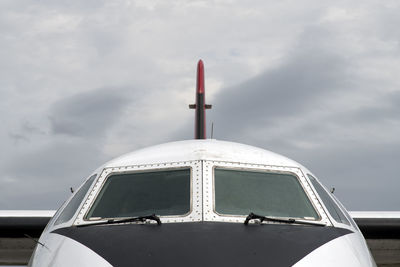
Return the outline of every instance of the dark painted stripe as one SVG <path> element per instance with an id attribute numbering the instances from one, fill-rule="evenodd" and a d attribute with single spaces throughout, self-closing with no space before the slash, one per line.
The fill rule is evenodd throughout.
<path id="1" fill-rule="evenodd" d="M 274 266 L 291 266 L 315 249 L 329 241 L 352 232 L 348 230 L 339 228 L 314 226 L 264 224 L 260 225 L 252 224 L 247 226 L 243 224 L 227 223 L 197 222 L 199 223 L 185 223 L 163 224 L 159 226 L 154 224 L 143 224 L 103 225 L 83 227 L 71 227 L 58 229 L 53 232 L 73 239 L 90 248 L 114 266 L 120 267 L 127 266 Z"/>

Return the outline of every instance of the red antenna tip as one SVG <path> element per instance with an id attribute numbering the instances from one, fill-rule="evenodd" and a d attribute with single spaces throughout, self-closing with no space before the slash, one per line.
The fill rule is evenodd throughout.
<path id="1" fill-rule="evenodd" d="M 197 70 L 197 93 L 204 93 L 204 65 L 202 60 L 201 59 L 198 61 Z"/>

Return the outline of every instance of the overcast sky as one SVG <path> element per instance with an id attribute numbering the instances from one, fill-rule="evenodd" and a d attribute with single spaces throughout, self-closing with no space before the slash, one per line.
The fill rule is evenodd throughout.
<path id="1" fill-rule="evenodd" d="M 303 164 L 316 174 L 327 187 L 335 187 L 337 196 L 349 210 L 400 210 L 400 68 L 400 5 L 398 0 L 390 1 L 246 1 L 224 0 L 216 1 L 155 1 L 151 0 L 125 1 L 29 1 L 1 0 L 0 5 L 0 149 L 0 209 L 56 209 L 70 194 L 69 187 L 76 187 L 96 168 L 108 160 L 132 150 L 169 141 L 193 138 L 193 111 L 187 108 L 194 100 L 196 61 L 201 58 L 205 61 L 207 102 L 214 106 L 207 114 L 208 124 L 214 123 L 214 139 L 235 141 L 261 147 L 282 154 Z"/>

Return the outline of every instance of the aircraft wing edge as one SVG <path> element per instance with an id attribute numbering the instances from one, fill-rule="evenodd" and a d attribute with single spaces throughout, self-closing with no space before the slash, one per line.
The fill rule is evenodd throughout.
<path id="1" fill-rule="evenodd" d="M 0 210 L 0 237 L 23 237 L 26 235 L 33 237 L 39 237 L 42 232 L 49 221 L 56 211 L 52 210 Z"/>
<path id="2" fill-rule="evenodd" d="M 400 239 L 400 211 L 350 211 L 349 213 L 357 224 L 366 239 Z"/>

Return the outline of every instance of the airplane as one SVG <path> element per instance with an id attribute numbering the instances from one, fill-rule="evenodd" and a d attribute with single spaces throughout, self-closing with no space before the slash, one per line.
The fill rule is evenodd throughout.
<path id="1" fill-rule="evenodd" d="M 36 244 L 28 265 L 32 267 L 57 266 L 249 266 L 255 265 L 278 266 L 377 266 L 359 227 L 337 198 L 323 186 L 317 177 L 310 170 L 293 160 L 264 149 L 243 144 L 206 138 L 205 110 L 212 108 L 205 101 L 204 64 L 200 59 L 197 66 L 196 102 L 188 107 L 195 110 L 195 140 L 176 141 L 144 148 L 121 156 L 108 162 L 96 169 L 57 211 L 47 224 Z M 398 231 L 397 224 L 393 231 Z"/>

